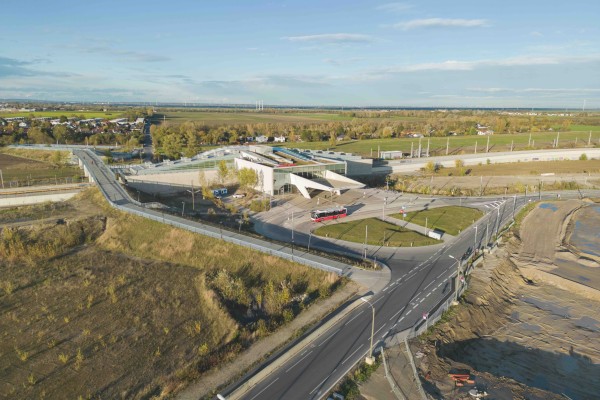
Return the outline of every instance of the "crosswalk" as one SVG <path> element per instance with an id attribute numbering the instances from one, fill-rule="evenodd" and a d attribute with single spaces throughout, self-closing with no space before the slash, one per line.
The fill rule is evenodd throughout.
<path id="1" fill-rule="evenodd" d="M 498 201 L 486 202 L 471 203 L 471 206 L 483 207 L 490 211 L 493 210 L 500 208 L 505 202 L 505 200 L 496 200 Z"/>
<path id="2" fill-rule="evenodd" d="M 505 202 L 503 201 L 494 201 L 494 202 L 482 205 L 486 208 L 491 210 L 499 208 Z"/>

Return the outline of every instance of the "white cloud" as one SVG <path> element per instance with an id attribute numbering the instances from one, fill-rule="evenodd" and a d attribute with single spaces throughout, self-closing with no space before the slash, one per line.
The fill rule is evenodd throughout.
<path id="1" fill-rule="evenodd" d="M 391 2 L 393 3 L 388 3 L 380 5 L 375 8 L 378 10 L 392 12 L 403 12 L 408 10 L 414 7 L 410 4 L 405 3 L 401 2 Z"/>
<path id="2" fill-rule="evenodd" d="M 330 43 L 364 43 L 373 42 L 375 39 L 371 36 L 362 34 L 342 33 L 333 33 L 331 34 L 318 34 L 314 35 L 294 36 L 290 36 L 282 37 L 282 39 L 287 40 L 293 42 L 307 42 Z"/>
<path id="3" fill-rule="evenodd" d="M 532 36 L 537 37 L 541 37 L 545 36 L 540 32 L 538 31 L 534 31 L 530 33 Z"/>
<path id="4" fill-rule="evenodd" d="M 591 94 L 600 93 L 600 88 L 519 88 L 500 88 L 496 87 L 484 88 L 480 88 L 468 88 L 467 90 L 475 92 L 490 93 L 545 93 L 568 94 L 580 94 L 587 93 Z"/>
<path id="5" fill-rule="evenodd" d="M 422 28 L 449 27 L 457 27 L 461 28 L 468 27 L 484 27 L 489 26 L 487 20 L 483 19 L 460 19 L 438 18 L 429 18 L 427 19 L 416 19 L 395 24 L 393 27 L 398 29 L 407 30 Z"/>
<path id="6" fill-rule="evenodd" d="M 547 65 L 554 65 L 572 63 L 576 63 L 595 62 L 600 61 L 600 54 L 592 54 L 588 56 L 541 56 L 537 57 L 527 56 L 523 56 L 494 60 L 482 60 L 464 61 L 450 60 L 441 62 L 414 64 L 384 68 L 379 72 L 396 73 L 408 72 L 431 71 L 437 70 L 442 71 L 469 71 L 484 67 L 513 67 L 524 66 Z"/>

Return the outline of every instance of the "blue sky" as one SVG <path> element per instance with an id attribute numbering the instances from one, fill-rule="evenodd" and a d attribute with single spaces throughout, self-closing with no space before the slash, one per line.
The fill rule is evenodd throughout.
<path id="1" fill-rule="evenodd" d="M 253 103 L 260 98 L 267 104 L 296 105 L 479 107 L 557 107 L 600 108 L 600 1 L 511 0 L 379 2 L 373 1 L 241 1 L 75 0 L 5 0 L 2 5 L 2 22 L 0 26 L 0 98 L 27 98 L 47 100 Z"/>

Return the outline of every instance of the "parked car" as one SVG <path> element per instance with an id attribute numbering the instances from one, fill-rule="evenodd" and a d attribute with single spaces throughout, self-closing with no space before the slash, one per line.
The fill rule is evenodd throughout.
<path id="1" fill-rule="evenodd" d="M 245 193 L 241 193 L 239 194 L 235 194 L 231 197 L 236 198 L 243 198 L 247 195 Z"/>

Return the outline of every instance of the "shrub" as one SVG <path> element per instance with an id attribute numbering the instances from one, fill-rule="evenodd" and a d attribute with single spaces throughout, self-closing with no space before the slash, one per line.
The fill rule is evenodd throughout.
<path id="1" fill-rule="evenodd" d="M 580 157 L 579 156 L 579 160 L 586 161 L 584 160 L 588 160 L 587 154 L 586 153 L 582 153 Z"/>

